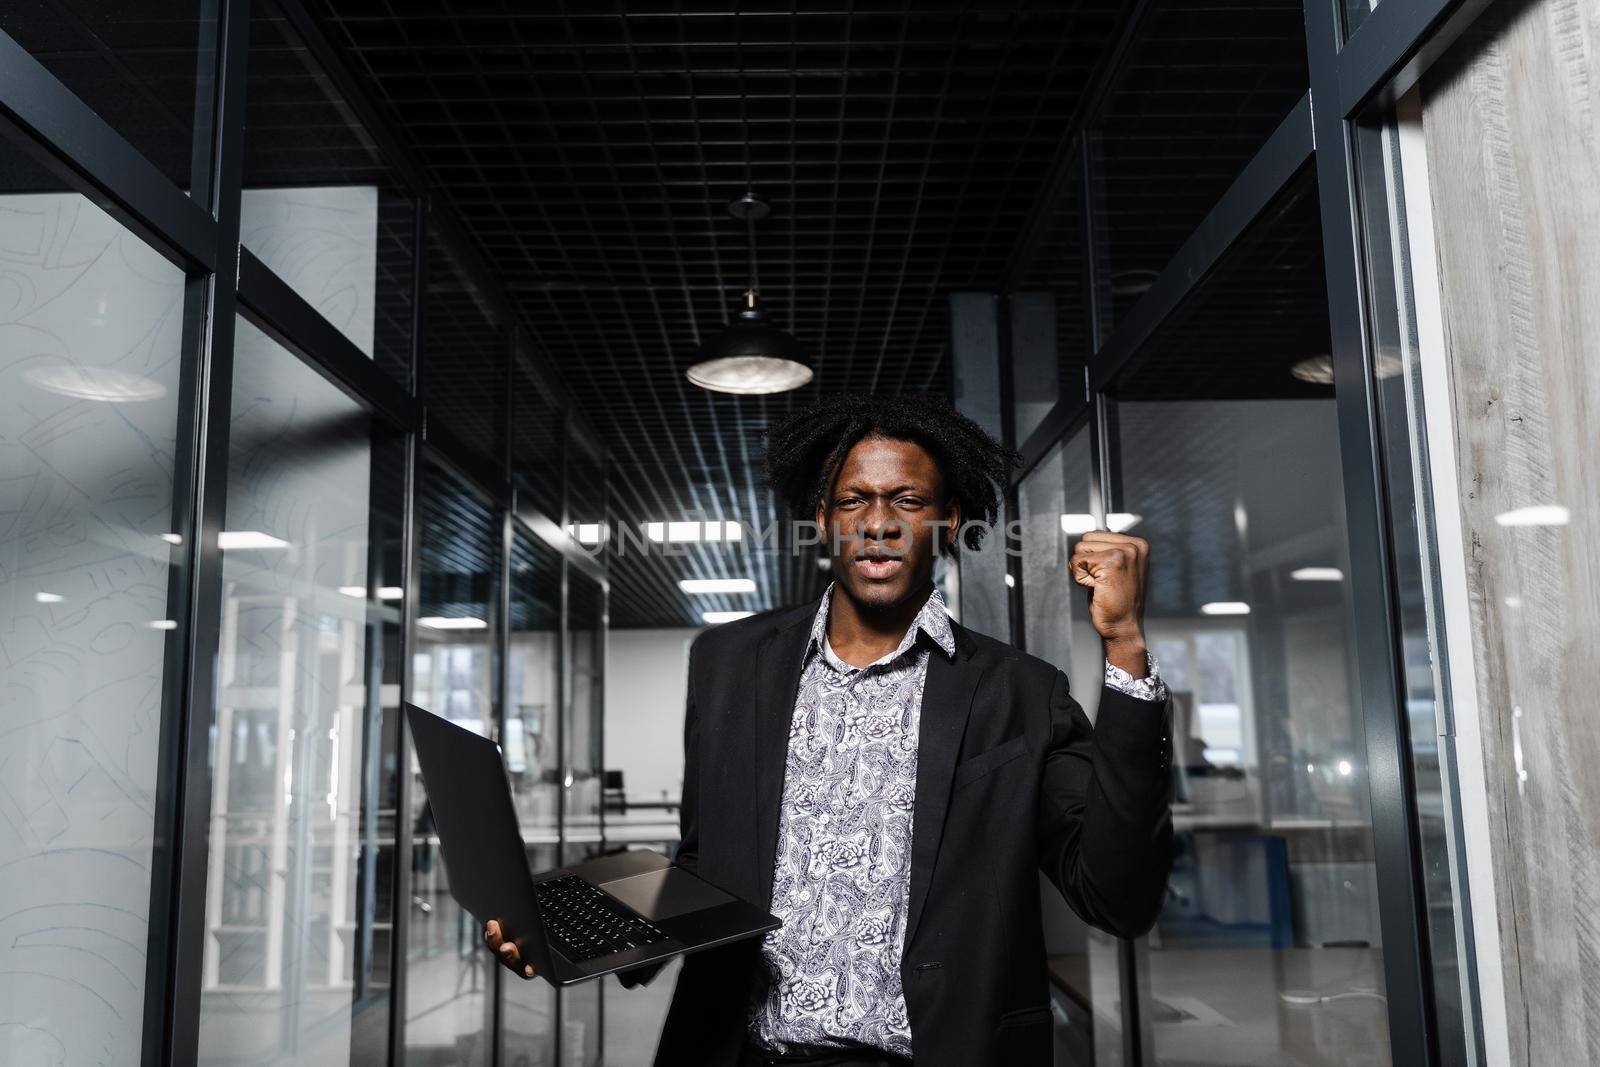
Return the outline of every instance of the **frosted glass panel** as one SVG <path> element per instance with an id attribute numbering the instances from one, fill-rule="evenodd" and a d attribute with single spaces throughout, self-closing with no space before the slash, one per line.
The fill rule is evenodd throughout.
<path id="1" fill-rule="evenodd" d="M 184 550 L 163 538 L 171 534 L 184 274 L 80 196 L 66 193 L 0 195 L 0 783 L 0 1063 L 136 1063 L 143 1015 L 156 778 L 169 624 L 168 587 Z M 12 185 L 38 189 L 54 186 L 0 142 L 3 175 Z"/>
<path id="2" fill-rule="evenodd" d="M 348 1061 L 356 954 L 361 760 L 369 696 L 368 599 L 371 429 L 369 416 L 345 394 L 247 322 L 239 321 L 236 345 L 216 712 L 211 734 L 213 775 L 199 1052 L 204 1063 L 319 1064 Z"/>

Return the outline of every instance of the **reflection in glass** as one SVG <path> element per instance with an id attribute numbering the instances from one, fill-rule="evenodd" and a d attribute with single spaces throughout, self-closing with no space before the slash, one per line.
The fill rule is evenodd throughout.
<path id="1" fill-rule="evenodd" d="M 564 483 L 575 493 L 582 489 L 593 491 L 576 472 L 570 477 L 564 477 L 567 455 L 564 410 L 542 380 L 533 362 L 520 348 L 514 362 L 514 416 L 511 435 L 513 466 L 524 499 L 553 522 L 562 521 Z M 589 514 L 583 518 L 573 518 L 572 522 L 600 523 L 604 521 L 604 514 Z M 573 462 L 582 458 L 574 454 Z"/>
<path id="2" fill-rule="evenodd" d="M 1348 573 L 1336 425 L 1331 399 L 1119 403 L 1124 505 L 1145 517 L 1140 532 L 1152 541 L 1152 590 L 1147 629 L 1174 699 L 1175 855 L 1168 902 L 1147 943 L 1157 1061 L 1226 1064 L 1386 1062 L 1388 1047 L 1362 717 L 1354 698 L 1352 630 L 1342 581 L 1297 580 L 1294 572 L 1313 567 Z M 1208 605 L 1247 604 L 1248 614 L 1211 614 Z"/>
<path id="3" fill-rule="evenodd" d="M 561 556 L 515 523 L 511 548 L 511 576 L 505 731 L 501 743 L 531 870 L 539 873 L 558 866 L 561 786 L 560 662 L 561 644 Z M 504 980 L 505 997 L 503 1016 L 505 1063 L 551 1063 L 554 1052 L 556 993 L 544 980 L 526 981 Z"/>
<path id="4" fill-rule="evenodd" d="M 1245 5 L 1196 4 L 1191 0 L 1156 0 L 1142 22 L 1122 76 L 1107 100 L 1091 143 L 1098 177 L 1095 191 L 1097 243 L 1102 253 L 1100 301 L 1109 303 L 1112 321 L 1121 322 L 1250 159 L 1308 89 L 1309 83 L 1303 9 L 1300 0 L 1261 0 Z"/>
<path id="5" fill-rule="evenodd" d="M 349 1057 L 352 987 L 361 948 L 358 921 L 363 792 L 362 756 L 374 705 L 369 612 L 390 610 L 341 590 L 367 588 L 371 572 L 369 498 L 372 476 L 370 419 L 358 404 L 248 322 L 240 319 L 236 333 L 227 518 L 230 529 L 267 536 L 225 540 L 217 705 L 211 732 L 212 795 L 199 1048 L 202 1062 L 262 1061 L 319 1064 Z"/>
<path id="6" fill-rule="evenodd" d="M 1132 530 L 1152 542 L 1146 631 L 1173 695 L 1175 853 L 1167 901 L 1147 944 L 1148 1000 L 1142 1001 L 1158 1063 L 1247 1065 L 1385 1063 L 1389 1050 L 1363 711 L 1357 700 L 1338 428 L 1332 386 L 1295 372 L 1327 352 L 1329 341 L 1316 196 L 1308 183 L 1293 186 L 1153 341 L 1116 385 L 1113 446 L 1119 459 L 1112 507 L 1141 517 Z"/>
<path id="7" fill-rule="evenodd" d="M 270 2 L 252 6 L 246 104 L 246 132 L 240 241 L 384 370 L 403 382 L 410 370 L 415 217 L 413 202 L 398 188 L 370 138 L 286 22 Z"/>
<path id="8" fill-rule="evenodd" d="M 1343 4 L 1346 38 L 1354 34 L 1370 12 L 1377 6 L 1380 0 L 1343 0 Z"/>
<path id="9" fill-rule="evenodd" d="M 1030 265 L 1022 273 L 1008 300 L 1010 315 L 1014 438 L 1019 445 L 1027 440 L 1058 400 L 1082 400 L 1085 396 L 1085 365 L 1090 354 L 1089 307 L 1081 187 L 1075 162 L 1071 179 L 1059 194 L 1053 214 L 1044 221 L 1044 229 Z"/>
<path id="10" fill-rule="evenodd" d="M 1026 650 L 1067 672 L 1072 692 L 1092 721 L 1097 717 L 1104 668 L 1102 644 L 1088 619 L 1086 594 L 1071 580 L 1067 565 L 1077 536 L 1094 527 L 1090 433 L 1086 425 L 1057 444 L 1017 488 L 1022 525 L 1022 596 Z M 1058 1007 L 1055 1032 L 1058 1055 L 1063 1061 L 1106 1066 L 1123 1064 L 1122 1029 L 1117 940 L 1079 920 L 1052 884 L 1041 877 L 1047 960 Z"/>
<path id="11" fill-rule="evenodd" d="M 0 812 L 0 1001 L 12 1026 L 0 1029 L 0 1062 L 93 1063 L 109 1049 L 138 1050 L 143 1014 L 158 766 L 164 704 L 176 698 L 163 667 L 177 614 L 167 595 L 187 557 L 187 546 L 174 542 L 173 460 L 177 452 L 184 274 L 82 197 L 64 191 L 19 152 L 0 140 L 0 163 L 9 187 L 31 191 L 0 195 L 0 510 L 0 718 L 5 727 L 0 746 Z"/>
<path id="12" fill-rule="evenodd" d="M 499 740 L 496 685 L 502 522 L 492 507 L 469 490 L 462 479 L 431 461 L 420 472 L 417 496 L 419 603 L 412 660 L 414 701 L 422 707 L 485 736 Z M 413 753 L 411 764 L 412 895 L 407 940 L 406 1055 L 426 1062 L 470 1065 L 490 1063 L 496 972 L 474 919 L 454 902 L 419 769 Z"/>
<path id="13" fill-rule="evenodd" d="M 563 778 L 564 791 L 563 863 L 576 863 L 600 854 L 605 848 L 601 808 L 602 788 L 603 675 L 605 660 L 605 593 L 599 583 L 569 564 L 567 571 L 567 717 L 564 730 L 565 771 Z M 562 990 L 562 1062 L 577 1067 L 600 1064 L 602 1055 L 603 984 L 590 983 Z"/>
<path id="14" fill-rule="evenodd" d="M 428 405 L 430 423 L 436 422 L 489 465 L 501 467 L 506 439 L 508 404 L 507 378 L 508 340 L 479 293 L 430 227 L 427 248 L 427 286 L 424 298 L 424 335 L 419 372 L 423 399 Z M 551 463 L 560 463 L 556 454 L 533 450 L 524 453 L 523 462 L 542 466 L 541 477 L 548 477 Z M 526 407 L 533 399 L 525 384 L 518 384 L 519 423 L 542 421 Z"/>
<path id="15" fill-rule="evenodd" d="M 33 0 L 27 3 L 0 4 L 0 27 L 180 189 L 203 188 L 209 160 L 195 153 L 195 145 L 208 145 L 216 33 L 215 5 L 179 0 L 160 3 L 100 3 L 93 0 Z"/>

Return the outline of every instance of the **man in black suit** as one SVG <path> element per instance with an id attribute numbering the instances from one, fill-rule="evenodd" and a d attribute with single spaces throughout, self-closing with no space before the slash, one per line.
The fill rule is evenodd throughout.
<path id="1" fill-rule="evenodd" d="M 1085 534 L 1068 564 L 1077 583 L 1090 591 L 1090 617 L 1105 646 L 1106 672 L 1097 723 L 1092 728 L 1059 669 L 950 621 L 932 581 L 936 554 L 977 547 L 1015 456 L 945 404 L 923 397 L 834 398 L 783 422 L 769 435 L 768 480 L 796 515 L 812 515 L 829 540 L 833 583 L 821 601 L 769 612 L 707 631 L 694 642 L 690 655 L 679 864 L 775 913 L 785 925 L 767 937 L 686 957 L 656 1058 L 662 1064 L 928 1065 L 1049 1064 L 1051 1022 L 1036 872 L 1041 868 L 1083 919 L 1119 936 L 1136 937 L 1152 926 L 1164 894 L 1171 851 L 1169 701 L 1145 647 L 1141 621 L 1149 546 L 1139 538 L 1104 532 Z M 491 928 L 489 943 L 518 974 L 529 971 Z"/>

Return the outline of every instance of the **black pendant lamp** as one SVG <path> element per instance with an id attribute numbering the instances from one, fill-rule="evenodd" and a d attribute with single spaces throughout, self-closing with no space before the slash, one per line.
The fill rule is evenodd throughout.
<path id="1" fill-rule="evenodd" d="M 728 205 L 730 214 L 746 223 L 749 248 L 750 284 L 735 322 L 706 341 L 686 375 L 691 383 L 712 391 L 748 395 L 780 393 L 798 388 L 812 381 L 813 374 L 795 337 L 771 323 L 758 303 L 758 277 L 754 230 L 755 222 L 769 214 L 769 206 L 750 191 Z"/>

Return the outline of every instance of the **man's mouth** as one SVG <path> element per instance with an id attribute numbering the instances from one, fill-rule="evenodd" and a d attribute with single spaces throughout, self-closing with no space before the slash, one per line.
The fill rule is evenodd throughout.
<path id="1" fill-rule="evenodd" d="M 867 578 L 873 580 L 883 580 L 891 577 L 897 573 L 903 565 L 903 560 L 897 557 L 877 556 L 862 556 L 856 558 L 852 565 Z"/>

